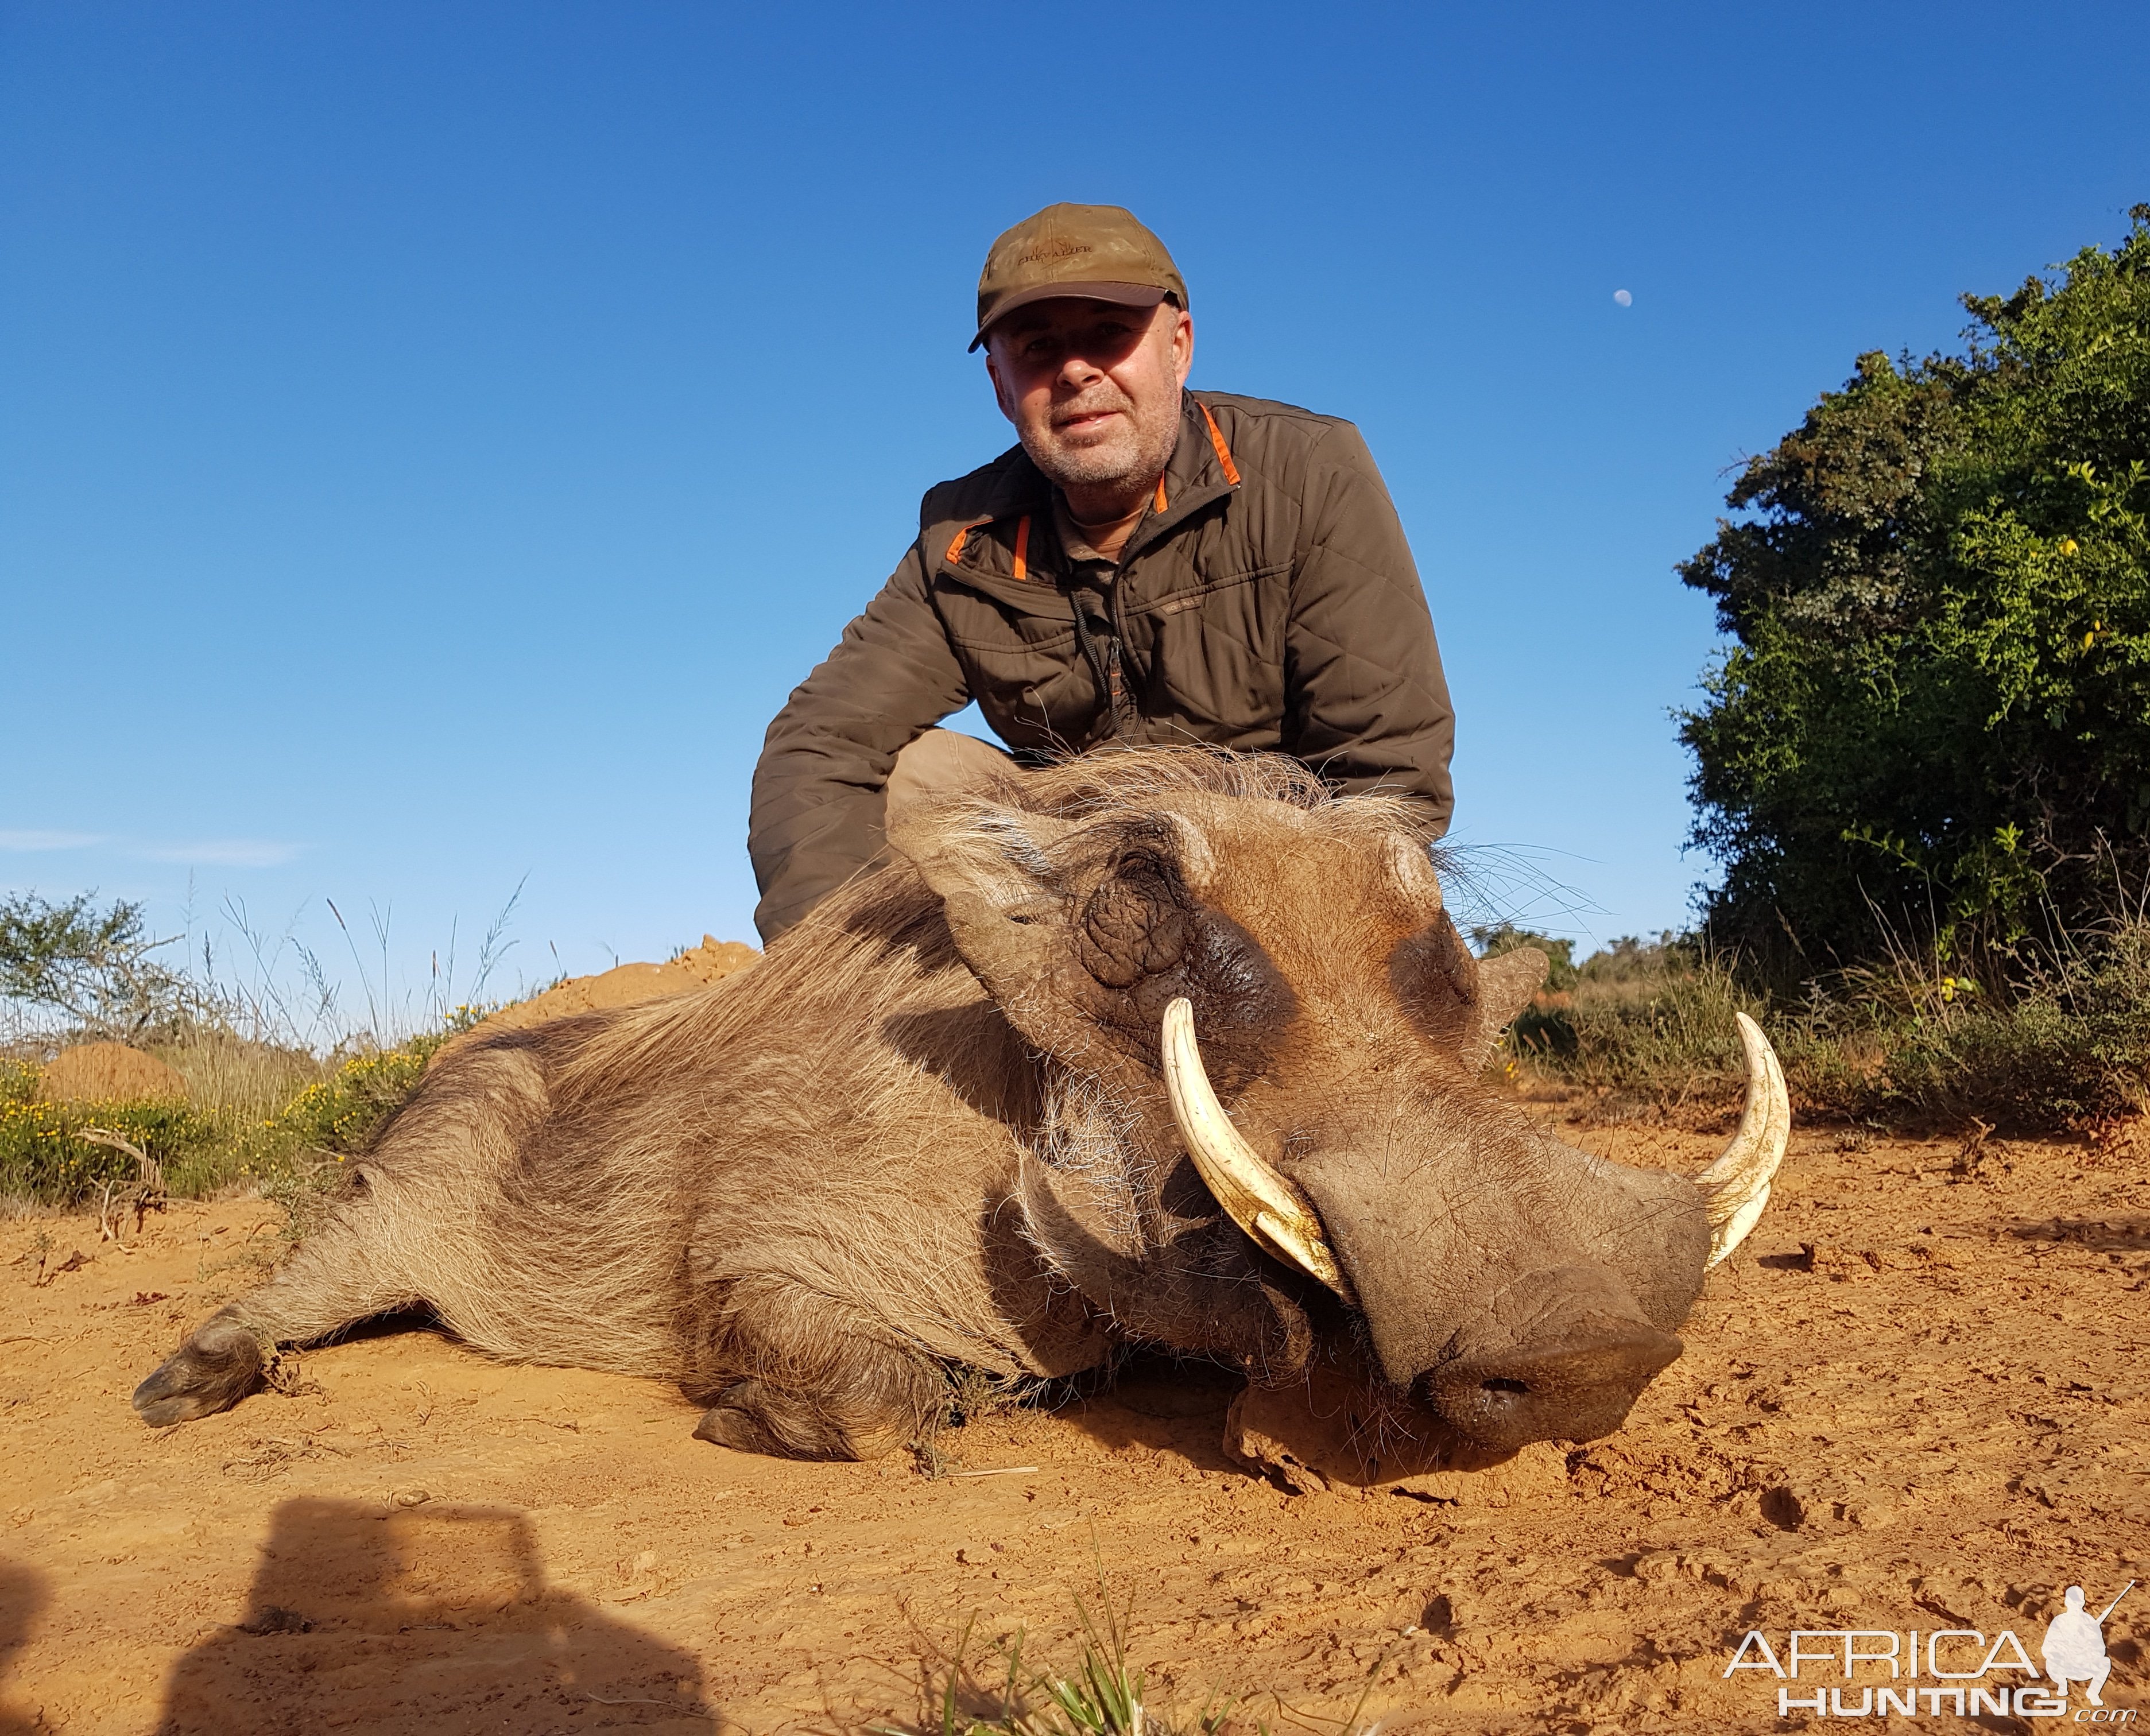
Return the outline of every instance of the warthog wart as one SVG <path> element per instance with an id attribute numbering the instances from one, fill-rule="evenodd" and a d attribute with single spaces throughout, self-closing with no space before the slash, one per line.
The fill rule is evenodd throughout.
<path id="1" fill-rule="evenodd" d="M 1130 1340 L 1228 1359 L 1269 1385 L 1299 1378 L 1317 1352 L 1349 1352 L 1385 1403 L 1485 1449 L 1606 1434 L 1682 1346 L 1674 1336 L 1712 1264 L 1746 1234 L 1765 1199 L 1789 1127 L 1780 1073 L 1751 1025 L 1749 1108 L 1726 1155 L 1697 1180 L 1607 1163 L 1554 1140 L 1480 1077 L 1498 1034 L 1542 977 L 1542 954 L 1476 961 L 1458 938 L 1411 804 L 1334 795 L 1295 761 L 1195 749 L 1098 753 L 903 813 L 891 824 L 891 860 L 828 900 L 752 969 L 706 991 L 478 1040 L 443 1060 L 349 1173 L 331 1216 L 269 1283 L 215 1314 L 137 1390 L 135 1408 L 158 1426 L 220 1410 L 255 1387 L 277 1346 L 320 1341 L 367 1317 L 423 1304 L 467 1342 L 502 1358 L 613 1370 L 675 1381 L 706 1408 L 697 1435 L 737 1448 L 813 1457 L 871 1456 L 919 1438 L 941 1413 L 951 1367 L 1051 1377 L 1099 1366 Z"/>

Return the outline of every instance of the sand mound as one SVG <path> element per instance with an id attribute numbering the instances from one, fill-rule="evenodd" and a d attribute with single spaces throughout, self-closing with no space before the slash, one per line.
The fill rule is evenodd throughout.
<path id="1" fill-rule="evenodd" d="M 636 1004 L 709 986 L 755 963 L 761 956 L 755 948 L 739 941 L 721 941 L 705 935 L 701 944 L 666 963 L 628 963 L 597 975 L 574 978 L 493 1014 L 439 1052 L 444 1055 L 478 1034 L 522 1029 L 583 1012 Z"/>
<path id="2" fill-rule="evenodd" d="M 47 1103 L 124 1102 L 149 1100 L 185 1101 L 189 1094 L 186 1081 L 179 1073 L 153 1056 L 119 1042 L 103 1042 L 77 1046 L 63 1051 L 40 1074 L 38 1095 Z"/>

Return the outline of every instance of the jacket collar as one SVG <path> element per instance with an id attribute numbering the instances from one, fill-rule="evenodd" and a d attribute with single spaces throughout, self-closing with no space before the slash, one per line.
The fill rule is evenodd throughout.
<path id="1" fill-rule="evenodd" d="M 1213 502 L 1234 491 L 1240 482 L 1228 447 L 1202 401 L 1192 391 L 1183 393 L 1179 434 L 1162 481 L 1163 507 L 1156 507 L 1137 527 L 1123 553 L 1122 563 L 1166 535 Z M 1027 513 L 1038 515 L 1045 526 L 1050 524 L 1053 487 L 1019 445 L 1005 454 L 1002 468 L 974 517 L 977 523 L 993 522 Z"/>
<path id="2" fill-rule="evenodd" d="M 1122 553 L 1123 563 L 1167 535 L 1214 501 L 1232 492 L 1240 483 L 1236 467 L 1204 404 L 1192 391 L 1183 393 L 1180 431 L 1161 483 L 1162 506 L 1153 502 L 1152 512 L 1138 526 Z"/>

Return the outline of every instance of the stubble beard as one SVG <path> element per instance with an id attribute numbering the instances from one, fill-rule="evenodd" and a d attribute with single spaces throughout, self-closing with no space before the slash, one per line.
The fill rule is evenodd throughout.
<path id="1" fill-rule="evenodd" d="M 1061 444 L 1048 428 L 1041 438 L 1023 440 L 1024 447 L 1042 473 L 1062 489 L 1090 489 L 1124 486 L 1144 491 L 1163 472 L 1177 441 L 1180 394 L 1176 389 L 1168 406 L 1152 426 L 1144 426 L 1133 416 L 1133 401 L 1113 387 L 1111 398 L 1087 402 L 1078 399 L 1075 407 L 1086 410 L 1119 410 L 1127 416 L 1108 439 L 1078 446 Z"/>

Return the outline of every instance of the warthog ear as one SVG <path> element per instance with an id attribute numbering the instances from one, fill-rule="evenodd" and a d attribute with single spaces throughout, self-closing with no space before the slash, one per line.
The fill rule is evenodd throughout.
<path id="1" fill-rule="evenodd" d="M 1476 1037 L 1481 992 L 1479 966 L 1446 914 L 1442 911 L 1424 927 L 1396 946 L 1389 961 L 1390 981 L 1401 1002 L 1421 1027 L 1438 1042 L 1468 1049 Z"/>
<path id="2" fill-rule="evenodd" d="M 1478 962 L 1478 1022 L 1465 1059 L 1474 1070 L 1483 1066 L 1507 1028 L 1528 1003 L 1543 982 L 1551 965 L 1548 955 L 1535 947 L 1522 947 Z"/>
<path id="3" fill-rule="evenodd" d="M 1017 977 L 1027 975 L 1043 961 L 1064 919 L 1060 896 L 1053 885 L 1047 850 L 1075 829 L 1078 823 L 986 803 L 929 804 L 906 809 L 891 821 L 887 835 L 891 847 L 911 862 L 928 886 L 941 897 L 952 939 L 966 961 L 995 993 Z"/>

